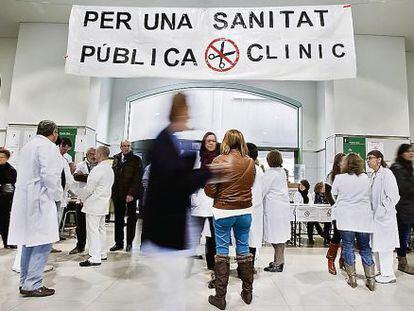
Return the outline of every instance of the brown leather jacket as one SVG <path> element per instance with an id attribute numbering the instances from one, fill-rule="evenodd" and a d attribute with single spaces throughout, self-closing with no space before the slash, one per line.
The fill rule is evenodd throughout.
<path id="1" fill-rule="evenodd" d="M 225 176 L 229 179 L 229 181 L 216 184 L 209 184 L 204 188 L 206 195 L 214 199 L 214 207 L 220 209 L 227 209 L 231 210 L 248 208 L 252 206 L 252 194 L 251 190 L 255 177 L 255 168 L 254 161 L 248 157 L 242 157 L 240 153 L 236 150 L 232 150 L 228 155 L 220 155 L 213 160 L 213 164 L 216 163 L 230 162 L 233 166 L 232 172 Z"/>

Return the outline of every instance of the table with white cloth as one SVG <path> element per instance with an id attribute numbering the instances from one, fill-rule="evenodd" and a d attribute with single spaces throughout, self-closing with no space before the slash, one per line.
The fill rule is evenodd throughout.
<path id="1" fill-rule="evenodd" d="M 292 218 L 291 216 L 292 226 L 292 241 L 294 246 L 301 246 L 302 223 L 312 222 L 327 223 L 331 222 L 331 211 L 332 207 L 328 204 L 291 204 Z"/>

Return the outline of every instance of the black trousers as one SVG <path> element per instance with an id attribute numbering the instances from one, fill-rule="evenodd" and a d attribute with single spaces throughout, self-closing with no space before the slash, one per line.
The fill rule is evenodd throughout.
<path id="1" fill-rule="evenodd" d="M 79 249 L 85 249 L 86 241 L 86 214 L 81 211 L 82 207 L 81 203 L 80 205 L 76 205 L 76 231 L 77 243 L 76 247 Z"/>
<path id="2" fill-rule="evenodd" d="M 399 234 L 400 248 L 397 248 L 397 255 L 400 257 L 406 257 L 408 244 L 409 243 L 411 228 L 413 224 L 406 224 L 402 222 L 400 216 L 399 218 L 397 214 L 397 221 Z"/>
<path id="3" fill-rule="evenodd" d="M 12 200 L 8 198 L 4 198 L 0 197 L 0 233 L 2 237 L 4 247 L 8 246 L 7 245 L 7 240 L 9 227 L 10 219 L 11 206 Z"/>
<path id="4" fill-rule="evenodd" d="M 333 227 L 333 235 L 331 239 L 331 243 L 336 244 L 340 244 L 341 240 L 341 238 L 339 230 L 337 229 L 336 222 L 335 220 L 332 221 Z"/>
<path id="5" fill-rule="evenodd" d="M 216 246 L 215 237 L 215 233 L 213 221 L 213 217 L 208 217 L 209 225 L 211 233 L 211 237 L 206 237 L 205 252 L 206 261 L 207 265 L 207 268 L 214 271 L 215 264 Z"/>
<path id="6" fill-rule="evenodd" d="M 124 247 L 124 235 L 125 217 L 126 214 L 127 218 L 127 234 L 126 242 L 127 240 L 127 245 L 131 245 L 135 237 L 136 231 L 137 215 L 136 211 L 136 207 L 137 201 L 135 200 L 129 203 L 124 200 L 115 199 L 113 198 L 115 218 L 115 243 L 117 246 Z M 159 229 L 162 230 L 162 228 Z"/>
<path id="7" fill-rule="evenodd" d="M 308 238 L 309 240 L 313 240 L 313 232 L 314 228 L 316 228 L 317 232 L 320 236 L 324 237 L 324 232 L 321 226 L 318 222 L 307 222 L 307 232 Z"/>
<path id="8" fill-rule="evenodd" d="M 330 240 L 330 235 L 331 223 L 324 223 L 324 225 L 323 229 L 319 222 L 307 222 L 307 230 L 308 238 L 309 240 L 313 240 L 313 231 L 315 227 L 317 231 L 317 232 L 320 236 L 324 238 L 324 240 L 329 242 Z"/>

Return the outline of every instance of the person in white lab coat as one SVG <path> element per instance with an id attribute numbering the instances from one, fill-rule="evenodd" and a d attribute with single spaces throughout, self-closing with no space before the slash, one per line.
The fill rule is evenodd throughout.
<path id="1" fill-rule="evenodd" d="M 60 158 L 62 167 L 61 178 L 58 184 L 59 190 L 59 196 L 56 201 L 56 203 L 58 210 L 58 224 L 60 228 L 65 208 L 67 207 L 68 193 L 69 189 L 73 186 L 74 182 L 75 182 L 71 172 L 71 169 L 67 160 L 64 155 L 67 154 L 67 150 L 61 147 L 63 138 L 58 137 L 56 143 L 59 147 L 59 153 L 61 156 Z M 60 239 L 65 240 L 62 236 Z"/>
<path id="2" fill-rule="evenodd" d="M 37 135 L 22 148 L 19 155 L 17 182 L 12 207 L 8 240 L 8 244 L 17 245 L 22 245 L 20 285 L 20 293 L 27 297 L 41 297 L 53 295 L 55 291 L 42 285 L 42 275 L 53 243 L 59 240 L 57 217 L 57 211 L 55 203 L 55 195 L 61 174 L 60 160 L 54 143 L 58 137 L 56 124 L 52 121 L 44 120 L 39 123 L 37 130 Z"/>
<path id="3" fill-rule="evenodd" d="M 93 147 L 89 147 L 86 152 L 86 158 L 84 161 L 77 163 L 75 171 L 73 176 L 76 183 L 74 185 L 72 190 L 76 193 L 82 188 L 86 187 L 88 175 L 89 175 L 91 171 L 96 165 L 95 156 L 97 150 Z M 81 210 L 81 204 L 76 204 L 76 233 L 77 243 L 74 249 L 69 252 L 70 255 L 84 252 L 86 243 L 86 218 L 85 214 Z"/>
<path id="4" fill-rule="evenodd" d="M 86 187 L 79 191 L 79 196 L 83 203 L 82 211 L 86 214 L 86 224 L 90 258 L 78 264 L 82 267 L 96 266 L 101 264 L 101 260 L 107 260 L 107 254 L 105 246 L 106 239 L 105 220 L 105 216 L 108 212 L 111 195 L 111 190 L 114 180 L 114 175 L 111 164 L 108 160 L 110 152 L 109 148 L 105 146 L 99 146 L 96 150 L 96 160 L 98 164 L 89 174 Z"/>
<path id="5" fill-rule="evenodd" d="M 395 205 L 397 204 L 400 198 L 398 186 L 394 175 L 385 162 L 383 154 L 377 150 L 373 150 L 368 153 L 366 158 L 368 165 L 374 172 L 371 178 L 371 203 L 374 214 L 374 229 L 372 237 L 372 249 L 377 269 L 379 273 L 375 278 L 377 283 L 395 283 L 396 279 L 393 266 L 393 253 L 394 249 L 399 247 L 399 239 Z"/>
<path id="6" fill-rule="evenodd" d="M 256 173 L 254 182 L 252 188 L 252 205 L 253 203 L 252 222 L 249 234 L 249 249 L 251 254 L 253 254 L 253 259 L 255 262 L 257 249 L 259 249 L 262 247 L 263 237 L 263 181 L 264 173 L 259 165 L 257 160 L 258 154 L 257 146 L 252 143 L 246 143 L 249 151 L 249 157 L 255 161 L 256 167 Z"/>
<path id="7" fill-rule="evenodd" d="M 283 160 L 281 153 L 277 150 L 271 150 L 267 156 L 267 161 L 270 168 L 264 174 L 263 182 L 264 228 L 264 240 L 269 243 L 274 247 L 274 261 L 269 263 L 268 267 L 264 268 L 265 271 L 272 272 L 282 272 L 284 268 L 284 253 L 286 241 L 290 239 L 291 233 L 290 219 L 291 215 L 287 181 L 287 176 L 282 166 Z"/>
<path id="8" fill-rule="evenodd" d="M 66 161 L 68 164 L 70 168 L 70 172 L 73 173 L 75 169 L 75 164 L 74 164 L 72 156 L 68 153 L 71 150 L 72 146 L 72 141 L 67 137 L 62 137 L 58 144 L 60 153 L 61 153 L 63 157 Z"/>
<path id="9" fill-rule="evenodd" d="M 364 161 L 357 153 L 351 153 L 346 156 L 341 169 L 341 174 L 336 176 L 332 186 L 332 195 L 338 197 L 332 211 L 332 218 L 336 220 L 337 227 L 340 232 L 343 248 L 343 252 L 342 256 L 345 262 L 345 269 L 348 275 L 347 283 L 354 288 L 357 286 L 355 264 L 355 238 L 358 244 L 358 247 L 365 273 L 366 279 L 366 285 L 370 291 L 375 291 L 375 267 L 372 255 L 370 243 L 370 237 L 373 230 L 373 213 L 370 201 L 370 182 L 368 176 L 363 172 L 364 168 Z"/>

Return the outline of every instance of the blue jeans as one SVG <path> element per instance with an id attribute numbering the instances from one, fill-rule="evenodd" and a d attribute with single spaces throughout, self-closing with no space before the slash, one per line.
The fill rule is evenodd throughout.
<path id="1" fill-rule="evenodd" d="M 366 233 L 347 231 L 340 231 L 342 242 L 343 251 L 342 252 L 342 256 L 346 264 L 351 266 L 355 264 L 355 255 L 354 250 L 355 236 L 358 244 L 359 251 L 363 264 L 369 266 L 374 264 L 372 256 L 372 253 L 370 245 L 370 233 Z"/>
<path id="2" fill-rule="evenodd" d="M 214 219 L 214 223 L 216 246 L 216 251 L 217 255 L 229 256 L 230 234 L 232 227 L 236 241 L 236 254 L 239 256 L 245 256 L 249 254 L 249 233 L 252 220 L 251 214 L 247 214 L 245 215 L 235 216 L 218 219 Z"/>
<path id="3" fill-rule="evenodd" d="M 40 288 L 42 285 L 42 275 L 47 262 L 48 257 L 52 247 L 52 244 L 47 244 L 31 247 L 22 246 L 21 264 L 20 281 L 20 285 L 23 290 L 31 291 Z"/>

